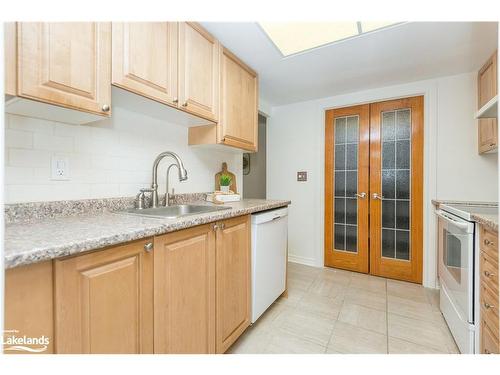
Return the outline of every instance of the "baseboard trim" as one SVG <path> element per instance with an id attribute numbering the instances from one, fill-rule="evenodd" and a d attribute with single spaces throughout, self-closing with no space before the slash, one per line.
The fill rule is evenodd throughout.
<path id="1" fill-rule="evenodd" d="M 298 256 L 290 254 L 288 254 L 288 261 L 291 262 L 306 265 L 310 266 L 317 267 L 317 266 L 314 259 L 312 258 Z"/>

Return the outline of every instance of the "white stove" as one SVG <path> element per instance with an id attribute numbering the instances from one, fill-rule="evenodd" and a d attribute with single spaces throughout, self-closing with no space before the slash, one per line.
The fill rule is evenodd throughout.
<path id="1" fill-rule="evenodd" d="M 441 286 L 440 291 L 440 307 L 457 345 L 462 353 L 470 354 L 479 352 L 479 251 L 477 223 L 473 220 L 473 214 L 498 215 L 498 206 L 483 204 L 441 204 L 436 211 L 438 218 L 438 273 Z"/>

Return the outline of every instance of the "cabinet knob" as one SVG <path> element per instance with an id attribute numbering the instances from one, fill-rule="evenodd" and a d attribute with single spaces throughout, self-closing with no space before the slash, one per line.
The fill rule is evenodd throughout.
<path id="1" fill-rule="evenodd" d="M 225 229 L 225 223 L 221 223 L 219 227 L 221 228 L 219 229 L 223 229 L 221 230 Z"/>
<path id="2" fill-rule="evenodd" d="M 491 353 L 488 349 L 484 349 L 484 353 L 487 354 L 491 354 Z"/>
<path id="3" fill-rule="evenodd" d="M 492 273 L 488 271 L 484 271 L 484 275 L 489 278 L 490 277 L 494 276 L 494 273 Z"/>
<path id="4" fill-rule="evenodd" d="M 178 98 L 173 98 L 173 103 L 178 103 L 179 99 L 178 101 Z"/>
<path id="5" fill-rule="evenodd" d="M 188 102 L 184 102 L 182 105 L 183 107 L 187 107 L 188 106 Z"/>
<path id="6" fill-rule="evenodd" d="M 154 246 L 152 242 L 149 242 L 144 245 L 144 250 L 147 252 L 151 252 L 153 250 Z"/>
<path id="7" fill-rule="evenodd" d="M 104 104 L 102 107 L 102 111 L 105 112 L 109 112 L 110 108 L 111 107 L 107 104 Z"/>

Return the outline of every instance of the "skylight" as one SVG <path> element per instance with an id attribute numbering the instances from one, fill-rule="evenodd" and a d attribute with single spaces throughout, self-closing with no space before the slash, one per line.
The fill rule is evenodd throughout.
<path id="1" fill-rule="evenodd" d="M 259 22 L 260 26 L 283 55 L 287 56 L 349 38 L 396 24 L 398 22 L 361 22 L 356 22 Z"/>

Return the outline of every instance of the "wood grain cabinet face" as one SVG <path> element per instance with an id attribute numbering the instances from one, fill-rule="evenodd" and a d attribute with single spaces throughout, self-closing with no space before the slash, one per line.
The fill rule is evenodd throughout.
<path id="1" fill-rule="evenodd" d="M 177 102 L 177 74 L 178 24 L 174 22 L 132 22 L 128 23 L 112 23 L 112 54 L 113 58 L 112 75 L 112 84 L 138 94 L 160 102 L 175 106 Z"/>
<path id="2" fill-rule="evenodd" d="M 221 55 L 221 109 L 219 133 L 219 138 L 223 143 L 251 151 L 257 151 L 258 121 L 258 82 L 256 73 L 248 67 L 227 49 L 223 47 Z"/>
<path id="3" fill-rule="evenodd" d="M 153 352 L 153 254 L 145 251 L 144 247 L 148 240 L 143 240 L 71 258 L 55 261 L 55 315 L 56 353 L 82 353 L 87 354 L 104 353 L 136 354 Z"/>
<path id="4" fill-rule="evenodd" d="M 478 107 L 480 108 L 484 105 L 497 94 L 497 50 L 488 60 L 483 66 L 478 73 Z"/>
<path id="5" fill-rule="evenodd" d="M 219 79 L 220 75 L 219 66 L 219 56 L 220 43 L 202 28 L 194 23 L 181 22 L 179 25 L 179 103 L 181 108 L 186 111 L 213 121 L 217 121 L 218 117 L 219 103 Z"/>
<path id="6" fill-rule="evenodd" d="M 18 47 L 18 95 L 24 97 L 69 108 L 106 116 L 110 116 L 111 94 L 111 23 L 74 22 L 76 23 L 18 23 L 17 35 Z"/>
<path id="7" fill-rule="evenodd" d="M 212 225 L 205 225 L 160 236 L 155 238 L 154 279 L 155 289 L 154 314 L 155 328 L 154 341 L 155 353 L 206 354 L 215 352 L 215 235 Z"/>
<path id="8" fill-rule="evenodd" d="M 217 321 L 216 326 L 217 334 L 216 349 L 218 353 L 224 353 L 236 340 L 250 324 L 250 300 L 251 284 L 250 271 L 251 267 L 250 254 L 250 215 L 225 220 L 216 235 L 216 296 L 217 306 L 216 311 Z"/>
<path id="9" fill-rule="evenodd" d="M 42 345 L 29 345 L 30 348 L 40 350 L 40 354 L 49 354 L 54 353 L 53 295 L 53 273 L 51 260 L 46 262 L 38 263 L 6 270 L 5 275 L 5 317 L 4 326 L 6 331 L 4 335 L 4 343 L 11 336 L 22 337 L 25 335 L 31 338 L 40 338 L 44 336 L 50 340 L 45 351 Z M 10 350 L 8 348 L 15 345 L 5 345 L 5 354 L 35 354 L 27 351 Z"/>
<path id="10" fill-rule="evenodd" d="M 490 119 L 478 119 L 478 147 L 479 153 L 484 153 L 496 149 L 498 146 L 498 133 L 497 120 L 492 118 Z"/>

